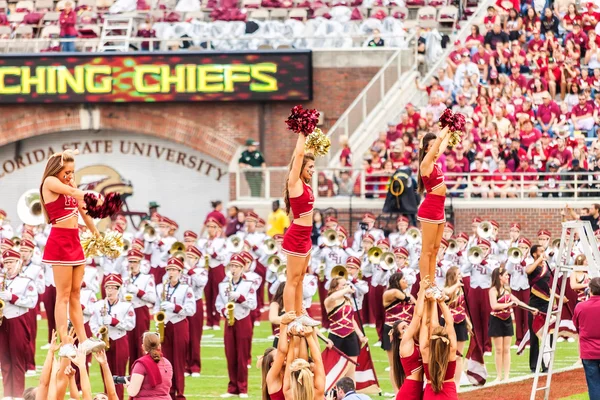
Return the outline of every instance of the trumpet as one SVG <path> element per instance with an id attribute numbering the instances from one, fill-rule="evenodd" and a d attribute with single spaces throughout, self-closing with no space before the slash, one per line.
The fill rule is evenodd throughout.
<path id="1" fill-rule="evenodd" d="M 348 278 L 348 272 L 345 266 L 341 265 L 336 265 L 332 270 L 330 276 L 332 279 L 335 278 L 342 278 L 347 280 Z"/>
<path id="2" fill-rule="evenodd" d="M 327 229 L 329 230 L 324 231 L 322 235 L 324 243 L 324 245 L 328 247 L 332 247 L 338 245 L 339 245 L 338 237 L 336 231 L 332 229 Z"/>
<path id="3" fill-rule="evenodd" d="M 235 309 L 235 303 L 231 301 L 226 304 L 227 321 L 229 326 L 233 326 L 235 322 L 235 317 L 234 313 Z M 229 281 L 229 289 L 228 293 L 230 293 L 233 291 L 233 287 L 232 283 L 233 279 L 233 277 L 231 274 Z"/>
<path id="4" fill-rule="evenodd" d="M 6 279 L 7 275 L 5 271 L 3 274 L 2 272 L 2 280 L 0 283 L 0 291 L 2 291 L 6 290 Z M 0 300 L 0 326 L 2 325 L 3 319 L 4 310 L 5 306 L 5 302 L 1 299 Z"/>
<path id="5" fill-rule="evenodd" d="M 227 245 L 233 253 L 239 253 L 243 251 L 244 243 L 244 242 L 241 237 L 237 235 L 233 235 L 227 238 Z"/>
<path id="6" fill-rule="evenodd" d="M 275 255 L 271 255 L 267 260 L 267 265 L 269 270 L 274 273 L 277 273 L 280 266 L 281 266 L 282 262 L 281 258 Z"/>
<path id="7" fill-rule="evenodd" d="M 382 269 L 388 271 L 396 267 L 395 258 L 394 254 L 391 252 L 386 252 L 381 255 L 381 257 L 379 265 Z"/>
<path id="8" fill-rule="evenodd" d="M 468 261 L 472 264 L 479 264 L 483 261 L 484 257 L 483 252 L 484 254 L 483 249 L 477 246 L 476 246 L 469 248 L 468 255 Z"/>
<path id="9" fill-rule="evenodd" d="M 491 223 L 487 221 L 483 221 L 478 225 L 477 230 L 477 234 L 480 238 L 484 239 L 488 239 L 492 237 L 493 235 L 493 227 Z"/>
<path id="10" fill-rule="evenodd" d="M 454 254 L 458 253 L 459 249 L 459 247 L 457 241 L 453 239 L 449 239 L 451 240 L 448 240 L 448 248 L 447 246 L 446 253 L 449 254 Z"/>
<path id="11" fill-rule="evenodd" d="M 164 342 L 164 335 L 166 315 L 165 311 L 161 309 L 161 310 L 157 312 L 154 316 L 154 320 L 156 324 L 156 330 L 160 337 L 161 343 Z M 167 290 L 167 285 L 170 283 L 167 280 L 163 285 L 163 290 L 161 294 L 161 302 L 166 300 Z"/>
<path id="12" fill-rule="evenodd" d="M 267 255 L 271 256 L 277 253 L 277 247 L 276 242 L 275 240 L 271 238 L 266 238 L 268 239 L 265 239 L 263 244 L 262 247 L 263 252 Z"/>
<path id="13" fill-rule="evenodd" d="M 407 242 L 412 245 L 416 244 L 421 238 L 421 233 L 418 229 L 413 227 L 413 228 L 408 229 L 406 233 L 408 237 Z"/>
<path id="14" fill-rule="evenodd" d="M 513 264 L 517 264 L 521 262 L 523 258 L 523 253 L 521 249 L 517 247 L 513 247 L 508 249 L 508 261 L 512 263 Z"/>
<path id="15" fill-rule="evenodd" d="M 156 233 L 156 229 L 151 225 L 145 225 L 144 230 L 143 237 L 145 241 L 150 242 L 154 242 L 158 240 L 159 238 L 158 234 Z"/>
<path id="16" fill-rule="evenodd" d="M 375 265 L 380 263 L 382 254 L 383 254 L 383 250 L 379 247 L 373 246 L 367 253 L 367 257 L 370 263 Z"/>
<path id="17" fill-rule="evenodd" d="M 185 252 L 186 248 L 185 244 L 177 241 L 178 242 L 173 243 L 173 244 L 169 250 L 169 254 L 173 255 L 174 253 L 179 252 Z"/>
<path id="18" fill-rule="evenodd" d="M 100 327 L 98 332 L 101 338 L 101 339 L 105 344 L 107 351 L 110 347 L 110 342 L 108 326 L 104 325 L 100 326 Z M 106 300 L 105 298 L 103 307 L 100 313 L 102 317 L 106 316 L 107 314 Z"/>

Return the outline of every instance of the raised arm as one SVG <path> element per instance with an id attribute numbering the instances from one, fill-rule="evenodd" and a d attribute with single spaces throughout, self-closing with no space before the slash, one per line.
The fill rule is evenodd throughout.
<path id="1" fill-rule="evenodd" d="M 457 339 L 456 334 L 454 327 L 454 322 L 453 317 L 449 308 L 444 301 L 440 300 L 438 303 L 445 321 L 445 326 L 448 337 L 450 341 L 451 352 L 450 353 L 450 360 L 454 360 L 456 356 L 457 343 Z"/>
<path id="2" fill-rule="evenodd" d="M 279 315 L 280 309 L 279 304 L 276 302 L 272 302 L 269 306 L 269 322 L 274 325 L 279 325 L 281 324 L 282 316 Z"/>
<path id="3" fill-rule="evenodd" d="M 108 400 L 118 400 L 115 386 L 112 378 L 112 374 L 108 365 L 106 354 L 104 350 L 101 351 L 94 353 L 93 352 L 94 356 L 100 365 L 101 366 L 102 376 L 105 383 Z"/>
<path id="4" fill-rule="evenodd" d="M 68 185 L 61 182 L 56 176 L 50 176 L 45 179 L 44 183 L 44 187 L 51 191 L 55 193 L 66 195 L 73 197 L 79 201 L 83 202 L 84 198 L 85 192 L 77 188 L 72 185 Z"/>
<path id="5" fill-rule="evenodd" d="M 313 334 L 307 337 L 307 341 L 314 364 L 314 382 L 315 390 L 314 394 L 316 399 L 323 399 L 324 397 L 326 377 L 320 348 L 317 342 L 317 334 L 315 329 L 313 329 Z"/>
<path id="6" fill-rule="evenodd" d="M 429 328 L 427 324 L 427 321 L 429 317 L 429 314 L 432 302 L 428 301 L 424 308 L 424 311 L 422 316 L 419 334 L 419 342 L 421 351 L 428 350 L 429 346 Z"/>
<path id="7" fill-rule="evenodd" d="M 302 134 L 298 134 L 296 145 L 294 151 L 292 166 L 289 176 L 288 185 L 290 187 L 295 186 L 299 182 L 302 165 L 305 152 L 305 147 L 306 137 Z"/>
<path id="8" fill-rule="evenodd" d="M 267 375 L 267 383 L 278 376 L 285 361 L 288 351 L 289 344 L 288 343 L 288 330 L 287 332 L 288 323 L 294 320 L 296 315 L 295 312 L 289 312 L 281 318 L 280 330 L 278 346 L 272 365 Z"/>
<path id="9" fill-rule="evenodd" d="M 425 295 L 425 290 L 429 282 L 425 279 L 420 282 L 420 286 L 417 299 L 416 305 L 414 309 L 414 314 L 412 319 L 404 334 L 408 338 L 413 338 L 419 328 L 424 311 Z"/>
<path id="10" fill-rule="evenodd" d="M 36 400 L 48 399 L 48 391 L 51 378 L 54 358 L 55 352 L 58 350 L 59 346 L 57 343 L 57 334 L 54 329 L 52 332 L 52 337 L 49 349 L 45 360 L 43 366 L 39 380 L 39 384 L 36 393 Z"/>
<path id="11" fill-rule="evenodd" d="M 421 165 L 422 170 L 425 172 L 424 176 L 428 176 L 431 172 L 433 168 L 433 164 L 437 161 L 441 153 L 445 151 L 448 145 L 448 141 L 450 137 L 449 127 L 446 127 L 441 130 L 439 134 L 435 140 L 431 148 L 427 153 L 424 158 Z"/>
<path id="12" fill-rule="evenodd" d="M 534 272 L 536 268 L 544 262 L 546 258 L 546 254 L 545 253 L 541 253 L 543 254 L 539 257 L 531 264 L 526 267 L 526 273 L 529 275 Z"/>

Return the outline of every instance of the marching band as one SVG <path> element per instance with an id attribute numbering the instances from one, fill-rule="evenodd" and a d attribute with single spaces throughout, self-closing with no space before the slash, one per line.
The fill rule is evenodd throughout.
<path id="1" fill-rule="evenodd" d="M 173 365 L 172 397 L 184 399 L 185 376 L 198 377 L 201 372 L 200 344 L 203 329 L 224 330 L 224 343 L 229 379 L 226 396 L 247 397 L 253 330 L 261 321 L 261 314 L 271 309 L 270 320 L 277 325 L 285 312 L 281 298 L 286 280 L 287 256 L 282 250 L 282 237 L 267 237 L 258 214 L 248 209 L 244 228 L 228 238 L 224 238 L 222 221 L 212 215 L 205 220 L 203 236 L 189 230 L 179 236 L 177 222 L 157 214 L 144 221 L 136 232 L 123 232 L 129 239 L 121 256 L 114 260 L 98 257 L 87 260 L 80 296 L 86 332 L 105 341 L 109 365 L 114 375 L 125 375 L 129 366 L 142 355 L 141 341 L 143 333 L 155 326 L 160 334 L 164 355 Z M 378 340 L 388 352 L 392 349 L 393 327 L 401 322 L 404 330 L 411 322 L 420 281 L 419 262 L 421 234 L 418 228 L 410 226 L 408 217 L 401 216 L 396 220 L 397 231 L 387 234 L 375 227 L 376 216 L 366 213 L 353 236 L 332 216 L 326 219 L 318 244 L 312 248 L 308 273 L 303 280 L 303 305 L 311 316 L 320 316 L 323 327 L 330 329 L 330 341 L 354 361 L 367 340 L 361 325 L 376 324 Z M 437 260 L 436 275 L 430 279 L 444 289 L 454 320 L 460 354 L 471 330 L 483 344 L 485 352 L 490 351 L 489 319 L 500 315 L 492 309 L 489 298 L 493 271 L 501 266 L 507 271 L 511 296 L 540 310 L 548 303 L 547 282 L 531 277 L 545 276 L 552 267 L 557 245 L 547 229 L 540 230 L 536 242 L 548 261 L 543 263 L 532 252 L 532 241 L 523 237 L 518 222 L 502 228 L 496 222 L 474 218 L 472 232 L 456 232 L 450 222 L 446 224 Z M 49 332 L 55 329 L 53 306 L 56 294 L 52 271 L 42 260 L 44 237 L 48 231 L 41 226 L 23 225 L 20 236 L 14 236 L 5 212 L 0 210 L 0 246 L 2 253 L 0 276 L 0 360 L 5 396 L 21 398 L 27 371 L 35 371 L 35 341 L 41 302 L 48 318 Z M 516 337 L 519 344 L 532 323 L 527 311 L 515 308 Z M 580 301 L 590 277 L 579 273 L 570 279 Z M 128 221 L 117 215 L 110 229 L 122 232 Z M 572 258 L 580 257 L 581 251 L 575 246 Z M 118 395 L 123 399 L 123 385 L 117 385 Z M 317 292 L 321 308 L 311 300 Z M 499 233 L 506 233 L 507 240 L 499 240 Z M 499 292 L 498 302 L 505 301 Z"/>

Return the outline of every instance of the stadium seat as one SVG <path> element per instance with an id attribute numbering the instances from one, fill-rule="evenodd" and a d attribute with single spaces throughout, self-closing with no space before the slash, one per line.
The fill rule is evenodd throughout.
<path id="1" fill-rule="evenodd" d="M 308 17 L 308 13 L 306 9 L 299 8 L 295 8 L 291 10 L 290 9 L 289 18 L 291 19 L 295 19 L 301 21 L 306 21 L 307 17 Z"/>
<path id="2" fill-rule="evenodd" d="M 243 8 L 250 9 L 248 8 L 256 9 L 261 8 L 261 0 L 242 0 L 242 8 Z"/>
<path id="3" fill-rule="evenodd" d="M 270 11 L 270 19 L 273 20 L 279 20 L 283 21 L 287 19 L 289 14 L 289 10 L 285 8 L 275 8 Z"/>
<path id="4" fill-rule="evenodd" d="M 252 20 L 260 20 L 264 21 L 269 19 L 269 11 L 264 9 L 253 9 L 248 11 L 248 18 Z"/>
<path id="5" fill-rule="evenodd" d="M 48 11 L 52 11 L 54 8 L 54 2 L 51 0 L 37 0 L 35 3 L 35 10 L 37 11 L 41 11 L 45 12 Z"/>
<path id="6" fill-rule="evenodd" d="M 44 14 L 42 18 L 42 25 L 54 24 L 58 24 L 58 23 L 60 16 L 60 12 L 54 12 L 50 11 L 45 13 Z"/>
<path id="7" fill-rule="evenodd" d="M 437 21 L 440 23 L 453 23 L 457 21 L 458 17 L 458 9 L 454 6 L 446 6 L 441 8 L 440 8 L 438 12 L 438 17 Z"/>
<path id="8" fill-rule="evenodd" d="M 19 12 L 13 12 L 8 15 L 8 20 L 10 23 L 19 24 L 23 22 L 24 18 L 27 13 Z"/>
<path id="9" fill-rule="evenodd" d="M 5 0 L 0 0 L 0 12 L 6 13 L 6 12 L 8 9 L 7 1 Z"/>
<path id="10" fill-rule="evenodd" d="M 12 33 L 12 29 L 8 26 L 6 26 L 2 25 L 1 27 L 0 25 L 0 38 L 8 38 Z"/>
<path id="11" fill-rule="evenodd" d="M 56 25 L 48 25 L 50 26 L 45 26 L 41 29 L 40 38 L 46 39 L 51 38 L 58 38 L 60 35 L 60 27 Z"/>
<path id="12" fill-rule="evenodd" d="M 437 27 L 437 23 L 436 19 L 437 15 L 437 11 L 435 7 L 427 6 L 419 8 L 417 15 L 417 21 L 418 25 L 424 28 L 432 28 Z"/>
<path id="13" fill-rule="evenodd" d="M 14 34 L 16 38 L 32 38 L 33 36 L 33 27 L 29 25 L 19 25 L 15 30 Z"/>

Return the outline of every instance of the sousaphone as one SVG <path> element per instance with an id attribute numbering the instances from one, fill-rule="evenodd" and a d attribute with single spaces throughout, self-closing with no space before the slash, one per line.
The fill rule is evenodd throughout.
<path id="1" fill-rule="evenodd" d="M 23 193 L 19 199 L 17 205 L 17 213 L 20 219 L 24 224 L 32 226 L 38 226 L 45 223 L 45 219 L 42 208 L 40 194 L 38 189 L 31 189 Z"/>

